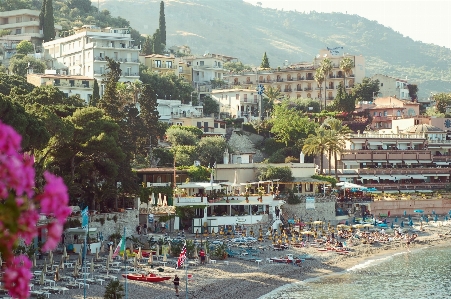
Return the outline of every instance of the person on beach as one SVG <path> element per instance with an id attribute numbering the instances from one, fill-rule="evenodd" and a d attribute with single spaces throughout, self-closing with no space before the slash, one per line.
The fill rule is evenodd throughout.
<path id="1" fill-rule="evenodd" d="M 408 232 L 405 236 L 406 243 L 406 247 L 409 253 L 410 251 L 410 238 Z"/>
<path id="2" fill-rule="evenodd" d="M 177 298 L 179 295 L 179 289 L 178 291 L 180 280 L 179 278 L 176 274 L 175 277 L 173 281 L 176 294 Z"/>
<path id="3" fill-rule="evenodd" d="M 199 253 L 199 255 L 201 259 L 201 264 L 205 264 L 205 252 L 202 248 Z"/>

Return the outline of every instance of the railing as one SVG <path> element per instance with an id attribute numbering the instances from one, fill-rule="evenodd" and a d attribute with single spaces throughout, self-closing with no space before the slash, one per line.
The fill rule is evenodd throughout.
<path id="1" fill-rule="evenodd" d="M 405 174 L 405 175 L 410 174 L 451 174 L 451 168 L 405 168 L 401 169 L 393 168 L 367 168 L 363 169 L 359 169 L 358 172 L 359 175 L 391 175 L 393 176 Z"/>
<path id="2" fill-rule="evenodd" d="M 450 184 L 450 182 L 432 182 L 430 183 L 422 183 L 420 184 L 416 183 L 408 184 L 404 183 L 398 184 L 395 183 L 391 184 L 387 183 L 369 184 L 365 184 L 365 187 L 369 187 L 369 188 L 373 187 L 378 189 L 379 190 L 415 190 L 436 189 L 442 189 L 446 187 L 446 186 Z"/>

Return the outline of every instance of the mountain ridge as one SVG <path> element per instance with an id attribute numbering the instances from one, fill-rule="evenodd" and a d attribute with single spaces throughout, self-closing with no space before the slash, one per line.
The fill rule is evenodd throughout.
<path id="1" fill-rule="evenodd" d="M 359 16 L 340 13 L 328 13 L 285 11 L 254 6 L 241 0 L 224 0 L 220 1 L 202 0 L 165 0 L 165 9 L 167 32 L 167 48 L 176 45 L 188 45 L 194 54 L 202 54 L 206 52 L 222 54 L 235 57 L 246 64 L 259 65 L 264 51 L 268 55 L 271 67 L 282 66 L 286 59 L 290 63 L 312 61 L 319 50 L 329 47 L 344 46 L 344 52 L 365 57 L 367 76 L 379 73 L 403 79 L 407 77 L 410 83 L 419 84 L 419 97 L 426 97 L 432 92 L 444 92 L 451 89 L 451 49 L 413 40 L 378 23 Z M 158 26 L 159 6 L 160 0 L 135 1 L 129 0 L 102 0 L 99 9 L 107 9 L 115 16 L 120 16 L 130 21 L 132 27 L 145 34 L 152 34 Z"/>

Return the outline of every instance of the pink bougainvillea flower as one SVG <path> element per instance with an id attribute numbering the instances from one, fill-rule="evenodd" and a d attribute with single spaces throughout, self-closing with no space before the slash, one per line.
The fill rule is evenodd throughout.
<path id="1" fill-rule="evenodd" d="M 23 212 L 21 216 L 18 220 L 19 230 L 19 235 L 24 241 L 27 245 L 31 244 L 31 243 L 33 239 L 34 238 L 38 236 L 37 224 L 39 219 L 39 215 L 37 211 L 31 207 L 29 209 Z"/>
<path id="2" fill-rule="evenodd" d="M 11 127 L 0 122 L 0 152 L 5 154 L 8 155 L 17 155 L 21 148 L 21 145 L 20 147 L 22 137 Z"/>
<path id="3" fill-rule="evenodd" d="M 63 225 L 56 221 L 54 221 L 47 225 L 48 232 L 47 236 L 47 240 L 43 247 L 42 246 L 42 251 L 48 251 L 54 249 L 57 245 L 61 237 L 63 230 Z"/>
<path id="4" fill-rule="evenodd" d="M 70 215 L 70 209 L 67 207 L 69 200 L 67 189 L 62 179 L 48 172 L 44 172 L 44 176 L 47 182 L 45 186 L 42 194 L 37 197 L 40 202 L 41 212 L 49 215 L 53 214 L 60 222 L 64 222 L 68 215 Z"/>
<path id="5" fill-rule="evenodd" d="M 8 262 L 3 275 L 3 279 L 5 287 L 8 291 L 10 296 L 14 298 L 23 299 L 28 298 L 29 294 L 29 282 L 32 277 L 31 272 L 32 263 L 27 256 L 23 255 L 19 255 L 14 257 Z"/>

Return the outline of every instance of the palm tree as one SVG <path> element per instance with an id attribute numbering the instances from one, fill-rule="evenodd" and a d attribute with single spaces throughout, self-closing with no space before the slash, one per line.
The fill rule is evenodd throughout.
<path id="1" fill-rule="evenodd" d="M 325 58 L 321 63 L 320 68 L 321 68 L 324 75 L 325 93 L 325 102 L 324 109 L 326 109 L 327 102 L 326 101 L 327 97 L 326 99 L 327 82 L 327 78 L 332 70 L 333 66 L 332 62 L 329 58 Z"/>
<path id="2" fill-rule="evenodd" d="M 325 76 L 322 68 L 320 67 L 318 68 L 317 68 L 315 73 L 314 78 L 318 85 L 320 89 L 320 104 L 321 102 L 321 95 L 322 83 L 324 82 L 324 78 Z"/>
<path id="3" fill-rule="evenodd" d="M 117 280 L 113 280 L 109 282 L 105 289 L 104 299 L 122 299 L 124 295 L 123 290 L 124 292 L 124 289 L 121 283 Z"/>
<path id="4" fill-rule="evenodd" d="M 324 155 L 329 137 L 329 135 L 324 127 L 319 127 L 315 130 L 315 134 L 311 134 L 305 139 L 304 144 L 302 150 L 306 155 L 315 155 L 313 156 L 320 155 L 320 174 L 324 173 L 323 172 L 323 167 Z"/>
<path id="5" fill-rule="evenodd" d="M 281 95 L 281 92 L 277 88 L 272 86 L 268 86 L 265 90 L 264 93 L 271 103 L 272 102 L 274 105 L 274 101 L 278 99 Z"/>
<path id="6" fill-rule="evenodd" d="M 351 58 L 347 57 L 346 57 L 340 61 L 340 65 L 339 66 L 342 71 L 343 69 L 344 75 L 344 79 L 343 84 L 344 88 L 347 88 L 346 87 L 346 76 L 350 74 L 351 71 L 354 66 L 354 62 Z M 346 93 L 346 89 L 345 89 L 345 93 Z"/>
<path id="7" fill-rule="evenodd" d="M 331 160 L 332 153 L 334 157 L 334 164 L 335 176 L 338 180 L 337 167 L 337 160 L 338 160 L 337 156 L 342 153 L 346 145 L 346 141 L 350 141 L 349 134 L 353 132 L 347 125 L 343 125 L 341 120 L 333 118 L 327 118 L 321 126 L 330 131 L 329 138 L 327 146 L 327 150 L 329 154 L 329 161 Z M 329 174 L 331 169 L 330 167 L 331 163 L 329 163 Z"/>

